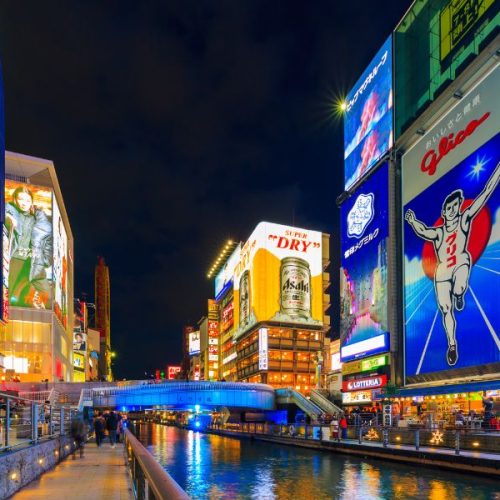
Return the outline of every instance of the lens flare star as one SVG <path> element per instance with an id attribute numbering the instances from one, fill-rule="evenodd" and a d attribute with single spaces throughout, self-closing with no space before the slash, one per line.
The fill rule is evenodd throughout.
<path id="1" fill-rule="evenodd" d="M 476 159 L 476 163 L 475 164 L 471 166 L 471 170 L 470 171 L 466 176 L 467 177 L 478 180 L 480 176 L 481 172 L 485 170 L 484 166 L 490 161 L 484 157 L 479 157 L 479 155 Z"/>

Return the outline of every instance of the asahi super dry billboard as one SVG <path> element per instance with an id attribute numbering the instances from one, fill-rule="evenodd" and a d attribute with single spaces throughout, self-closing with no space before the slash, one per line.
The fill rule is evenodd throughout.
<path id="1" fill-rule="evenodd" d="M 316 326 L 322 326 L 323 322 L 322 253 L 322 233 L 298 228 L 265 222 L 260 222 L 242 249 L 240 260 L 235 270 L 234 283 L 234 310 L 235 336 L 241 335 L 255 324 L 262 321 L 271 321 Z"/>

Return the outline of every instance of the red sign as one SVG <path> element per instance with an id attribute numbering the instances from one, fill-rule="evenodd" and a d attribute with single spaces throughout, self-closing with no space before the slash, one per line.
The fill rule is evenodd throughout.
<path id="1" fill-rule="evenodd" d="M 490 112 L 486 112 L 481 118 L 472 120 L 465 128 L 457 133 L 455 137 L 453 133 L 448 136 L 442 137 L 438 146 L 438 153 L 433 148 L 427 152 L 422 159 L 421 164 L 421 168 L 422 172 L 427 172 L 430 176 L 434 175 L 440 161 L 452 150 L 458 145 L 462 143 L 467 137 L 471 136 L 480 125 L 490 116 Z"/>
<path id="2" fill-rule="evenodd" d="M 173 380 L 175 379 L 177 374 L 181 372 L 181 367 L 179 366 L 169 366 L 167 367 L 168 373 L 168 380 Z"/>
<path id="3" fill-rule="evenodd" d="M 379 375 L 375 376 L 366 378 L 349 380 L 344 380 L 342 386 L 343 393 L 344 392 L 360 391 L 364 390 L 373 389 L 385 386 L 387 383 L 387 375 Z"/>

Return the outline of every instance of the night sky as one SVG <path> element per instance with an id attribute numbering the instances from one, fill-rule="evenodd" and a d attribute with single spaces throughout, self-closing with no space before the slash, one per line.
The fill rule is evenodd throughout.
<path id="1" fill-rule="evenodd" d="M 206 311 L 206 300 L 213 295 L 213 283 L 205 275 L 226 238 L 245 240 L 259 221 L 264 220 L 332 233 L 332 281 L 338 277 L 339 214 L 334 200 L 343 190 L 342 122 L 332 116 L 332 103 L 348 91 L 408 8 L 410 0 L 325 0 L 305 1 L 223 0 L 201 1 L 3 0 L 0 4 L 0 49 L 5 87 L 6 149 L 54 160 L 75 240 L 75 297 L 83 292 L 93 299 L 93 274 L 97 255 L 104 255 L 111 274 L 111 342 L 118 355 L 114 367 L 116 377 L 143 378 L 145 371 L 181 361 L 181 325 L 197 322 Z M 338 302 L 337 291 L 332 290 L 332 301 Z"/>

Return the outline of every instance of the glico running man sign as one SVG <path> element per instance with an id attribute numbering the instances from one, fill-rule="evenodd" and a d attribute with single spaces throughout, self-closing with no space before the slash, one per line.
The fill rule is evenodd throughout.
<path id="1" fill-rule="evenodd" d="M 500 101 L 497 96 L 500 85 L 500 66 L 496 67 L 486 78 L 465 96 L 411 149 L 403 157 L 403 166 L 405 341 L 405 368 L 407 384 L 431 378 L 440 379 L 473 373 L 473 367 L 482 366 L 482 372 L 500 369 L 500 360 L 499 317 L 500 295 L 491 292 L 497 287 L 500 274 L 500 198 Z"/>

